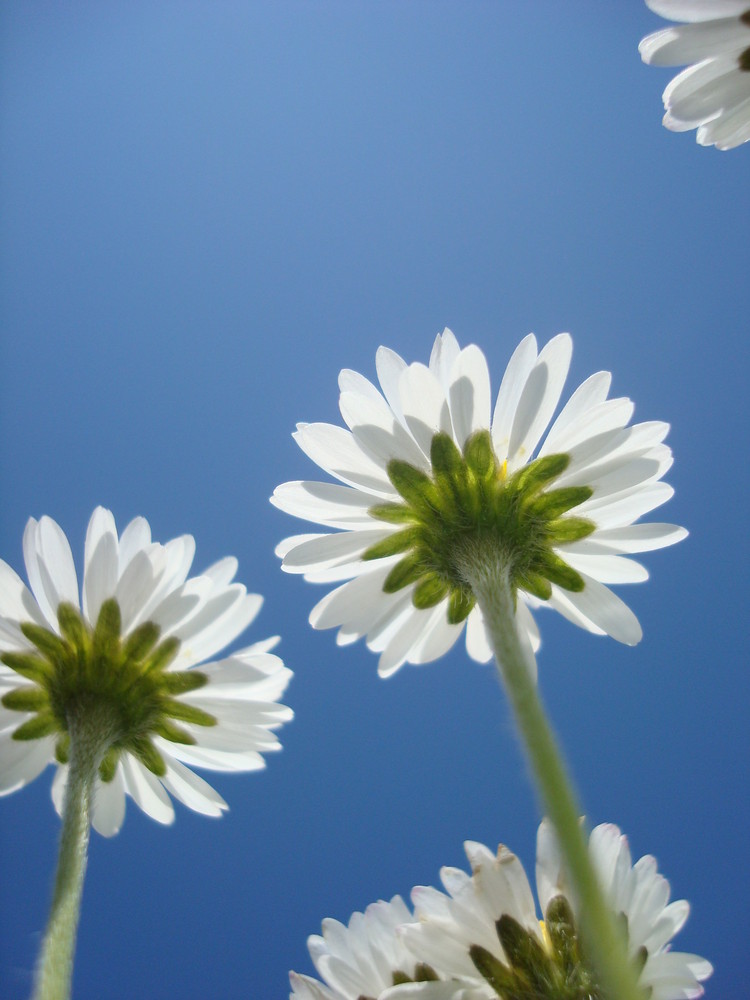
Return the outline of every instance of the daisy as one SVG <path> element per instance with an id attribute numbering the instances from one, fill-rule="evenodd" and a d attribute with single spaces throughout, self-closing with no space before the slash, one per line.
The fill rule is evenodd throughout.
<path id="1" fill-rule="evenodd" d="M 226 557 L 196 577 L 188 578 L 195 546 L 189 534 L 163 544 L 153 543 L 147 520 L 136 517 L 118 537 L 112 513 L 100 507 L 90 516 L 85 545 L 83 583 L 80 596 L 74 560 L 65 534 L 52 518 L 29 519 L 22 543 L 30 590 L 9 565 L 0 560 L 0 791 L 5 795 L 31 782 L 50 762 L 58 765 L 51 796 L 63 819 L 53 900 L 36 974 L 34 1000 L 65 1000 L 69 995 L 90 824 L 107 837 L 116 833 L 123 822 L 126 794 L 157 822 L 169 823 L 175 818 L 170 795 L 199 813 L 218 817 L 227 806 L 222 797 L 190 768 L 196 766 L 217 771 L 251 771 L 263 766 L 262 752 L 280 747 L 272 731 L 291 717 L 291 710 L 277 703 L 292 674 L 271 651 L 277 638 L 254 644 L 223 659 L 205 663 L 238 636 L 257 615 L 263 600 L 233 581 L 238 562 Z"/>
<path id="2" fill-rule="evenodd" d="M 419 981 L 422 972 L 419 962 L 407 949 L 397 932 L 399 926 L 414 920 L 413 915 L 400 896 L 394 896 L 389 902 L 379 901 L 368 906 L 364 913 L 354 912 L 347 926 L 333 919 L 323 920 L 322 934 L 308 937 L 308 948 L 314 964 L 323 982 L 291 971 L 290 978 L 292 989 L 289 1000 L 359 1000 L 363 997 L 378 997 L 397 981 Z"/>
<path id="3" fill-rule="evenodd" d="M 105 836 L 116 834 L 123 821 L 126 795 L 158 823 L 170 823 L 175 818 L 170 795 L 197 812 L 216 817 L 228 806 L 221 796 L 190 769 L 195 766 L 216 771 L 249 771 L 264 767 L 262 753 L 280 748 L 273 730 L 292 717 L 291 710 L 277 703 L 292 674 L 271 651 L 279 637 L 256 643 L 215 662 L 205 663 L 237 637 L 256 617 L 263 600 L 233 581 L 238 562 L 228 557 L 188 580 L 195 545 L 189 534 L 162 545 L 152 541 L 148 521 L 136 517 L 118 537 L 112 513 L 100 507 L 91 515 L 86 538 L 81 600 L 72 553 L 62 529 L 49 517 L 28 520 L 23 545 L 30 590 L 9 565 L 0 560 L 0 794 L 8 794 L 32 781 L 50 763 L 58 765 L 51 797 L 61 813 L 75 731 L 96 715 L 102 734 L 93 792 L 92 826 Z"/>
<path id="4" fill-rule="evenodd" d="M 536 881 L 543 920 L 539 922 L 533 894 L 521 862 L 502 845 L 496 855 L 483 845 L 467 841 L 465 848 L 472 874 L 446 867 L 440 874 L 447 895 L 433 888 L 419 887 L 411 893 L 417 921 L 401 927 L 399 934 L 410 951 L 443 980 L 400 987 L 384 994 L 383 1000 L 448 1000 L 489 1000 L 498 996 L 567 998 L 571 1000 L 596 1000 L 605 996 L 588 961 L 577 931 L 578 909 L 574 894 L 570 890 L 551 825 L 544 820 L 538 831 Z M 658 872 L 654 857 L 644 856 L 633 866 L 627 840 L 616 826 L 605 824 L 594 828 L 587 847 L 609 905 L 626 930 L 629 960 L 638 972 L 638 985 L 651 1000 L 683 1000 L 703 995 L 702 981 L 712 974 L 711 964 L 696 955 L 671 951 L 669 943 L 686 921 L 690 907 L 684 899 L 669 903 L 670 885 Z"/>
<path id="5" fill-rule="evenodd" d="M 338 627 L 337 643 L 345 645 L 362 637 L 379 656 L 379 673 L 387 677 L 406 663 L 426 663 L 447 652 L 465 629 L 468 655 L 486 663 L 495 651 L 481 589 L 502 577 L 513 600 L 513 615 L 531 672 L 540 639 L 532 610 L 547 605 L 584 629 L 634 645 L 642 636 L 636 617 L 607 585 L 643 581 L 649 573 L 630 555 L 674 543 L 686 535 L 685 529 L 669 524 L 635 522 L 671 497 L 673 490 L 661 480 L 673 460 L 664 442 L 669 426 L 659 421 L 629 425 L 634 405 L 627 398 L 609 398 L 611 374 L 598 371 L 579 386 L 552 423 L 569 366 L 573 342 L 567 333 L 553 338 L 539 351 L 533 334 L 522 340 L 509 362 L 493 408 L 487 359 L 475 344 L 462 349 L 448 329 L 436 338 L 428 365 L 409 363 L 382 346 L 375 357 L 380 389 L 355 371 L 340 373 L 340 410 L 348 429 L 328 424 L 299 424 L 294 438 L 305 453 L 339 483 L 291 482 L 277 487 L 271 501 L 284 511 L 334 530 L 288 537 L 277 548 L 284 570 L 316 583 L 339 583 L 314 608 L 309 619 L 315 628 Z"/>
<path id="6" fill-rule="evenodd" d="M 646 0 L 649 7 L 660 16 L 689 22 L 653 32 L 640 42 L 639 50 L 643 60 L 651 65 L 676 66 L 691 64 L 669 83 L 663 94 L 665 110 L 664 125 L 675 132 L 697 128 L 696 140 L 703 145 L 714 145 L 721 150 L 736 147 L 750 139 L 750 0 Z"/>

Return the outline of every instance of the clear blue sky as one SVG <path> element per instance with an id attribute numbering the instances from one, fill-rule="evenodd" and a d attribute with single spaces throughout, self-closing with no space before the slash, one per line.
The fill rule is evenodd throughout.
<path id="1" fill-rule="evenodd" d="M 120 526 L 143 513 L 160 541 L 188 531 L 197 538 L 196 570 L 228 553 L 239 556 L 239 579 L 267 600 L 246 641 L 281 633 L 280 653 L 296 674 L 285 698 L 297 714 L 265 772 L 215 780 L 232 811 L 216 822 L 180 809 L 173 828 L 158 827 L 130 805 L 119 837 L 93 838 L 75 976 L 77 1000 L 241 1000 L 287 996 L 287 969 L 311 972 L 305 941 L 326 915 L 344 919 L 373 900 L 435 881 L 442 864 L 463 864 L 462 841 L 507 842 L 531 868 L 538 813 L 504 698 L 490 669 L 469 661 L 459 644 L 443 661 L 382 681 L 364 644 L 338 649 L 332 633 L 313 633 L 305 619 L 323 590 L 281 573 L 272 549 L 282 536 L 310 529 L 272 508 L 266 500 L 280 481 L 317 477 L 290 437 L 296 421 L 337 420 L 336 374 L 347 366 L 374 377 L 374 351 L 383 342 L 410 360 L 427 360 L 434 335 L 445 326 L 484 349 L 497 384 L 514 345 L 531 329 L 543 340 L 564 329 L 575 338 L 570 389 L 595 369 L 613 370 L 615 391 L 637 401 L 636 418 L 670 420 L 676 497 L 656 516 L 689 526 L 688 541 L 645 557 L 652 581 L 620 591 L 641 618 L 646 638 L 632 650 L 541 613 L 540 682 L 592 822 L 615 821 L 629 834 L 634 854 L 655 853 L 676 897 L 689 897 L 694 909 L 676 947 L 706 955 L 717 967 L 707 995 L 737 998 L 747 990 L 748 807 L 747 542 L 748 146 L 723 154 L 661 128 L 661 92 L 672 73 L 642 65 L 636 43 L 663 23 L 638 0 L 291 2 L 6 2 L 0 14 L 2 83 L 2 509 L 0 555 L 22 572 L 21 535 L 28 516 L 54 515 L 80 558 L 88 516 L 100 502 L 113 510 Z M 24 999 L 46 914 L 59 824 L 48 797 L 52 771 L 1 803 L 0 997 Z"/>

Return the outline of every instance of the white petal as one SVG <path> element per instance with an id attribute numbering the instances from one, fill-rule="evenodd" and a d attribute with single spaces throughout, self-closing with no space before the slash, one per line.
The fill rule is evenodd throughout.
<path id="1" fill-rule="evenodd" d="M 471 659 L 481 663 L 487 663 L 492 660 L 493 654 L 482 613 L 478 606 L 475 606 L 470 613 L 467 620 L 466 645 L 467 652 Z"/>
<path id="2" fill-rule="evenodd" d="M 568 334 L 559 334 L 548 342 L 540 353 L 521 395 L 513 422 L 508 451 L 509 469 L 512 471 L 529 460 L 548 425 L 557 406 L 568 371 L 572 352 L 572 340 Z"/>
<path id="3" fill-rule="evenodd" d="M 556 552 L 574 569 L 581 573 L 586 574 L 605 584 L 619 584 L 643 582 L 649 578 L 648 570 L 638 562 L 619 555 L 593 554 L 586 554 L 562 548 Z"/>
<path id="4" fill-rule="evenodd" d="M 382 465 L 375 462 L 362 451 L 351 432 L 343 428 L 323 423 L 311 424 L 299 424 L 293 436 L 302 451 L 325 471 L 341 481 L 378 497 L 393 497 L 395 492 Z"/>
<path id="5" fill-rule="evenodd" d="M 699 62 L 709 57 L 737 54 L 750 45 L 750 28 L 736 17 L 721 18 L 717 16 L 709 21 L 669 27 L 644 38 L 639 45 L 639 51 L 643 60 L 648 64 L 662 66 L 676 66 Z"/>
<path id="6" fill-rule="evenodd" d="M 0 733 L 0 796 L 6 795 L 31 782 L 43 771 L 47 764 L 53 762 L 55 741 L 53 736 L 27 741 L 14 740 L 12 736 L 13 728 Z M 19 712 L 19 723 L 23 717 Z"/>
<path id="7" fill-rule="evenodd" d="M 159 780 L 137 760 L 128 753 L 122 755 L 120 763 L 125 790 L 145 813 L 159 823 L 169 825 L 174 821 L 174 809 L 166 792 Z"/>
<path id="8" fill-rule="evenodd" d="M 647 6 L 655 13 L 666 19 L 678 21 L 694 22 L 705 21 L 720 17 L 738 16 L 748 9 L 747 0 L 646 0 Z"/>
<path id="9" fill-rule="evenodd" d="M 327 526 L 341 528 L 349 528 L 371 526 L 374 520 L 368 513 L 368 509 L 381 498 L 368 494 L 364 494 L 355 489 L 334 484 L 309 481 L 286 482 L 276 488 L 271 499 L 272 504 L 289 514 Z"/>
<path id="10" fill-rule="evenodd" d="M 435 375 L 447 394 L 450 382 L 449 377 L 452 366 L 460 351 L 459 343 L 451 330 L 446 327 L 442 334 L 438 334 L 433 345 L 429 364 L 429 368 Z"/>
<path id="11" fill-rule="evenodd" d="M 592 375 L 579 386 L 571 396 L 552 425 L 540 454 L 547 453 L 554 453 L 566 450 L 555 443 L 571 423 L 576 422 L 585 414 L 606 400 L 611 383 L 611 372 L 601 371 Z"/>
<path id="12" fill-rule="evenodd" d="M 119 763 L 111 782 L 104 782 L 97 778 L 95 783 L 91 819 L 92 825 L 99 834 L 106 837 L 110 837 L 118 833 L 123 823 L 125 812 L 125 788 Z"/>
<path id="13" fill-rule="evenodd" d="M 462 450 L 467 439 L 474 431 L 490 428 L 490 378 L 486 359 L 480 348 L 475 345 L 470 345 L 459 353 L 452 367 L 450 375 L 450 409 L 456 443 Z"/>
<path id="14" fill-rule="evenodd" d="M 400 390 L 400 380 L 402 373 L 407 367 L 405 361 L 394 351 L 381 345 L 376 352 L 376 369 L 381 387 L 388 404 L 398 419 L 402 419 L 403 414 L 401 406 L 403 396 Z"/>
<path id="15" fill-rule="evenodd" d="M 636 617 L 623 601 L 605 586 L 591 577 L 581 574 L 585 582 L 584 590 L 578 593 L 566 592 L 567 597 L 571 604 L 595 625 L 616 640 L 628 645 L 635 645 L 642 639 L 642 631 Z"/>
<path id="16" fill-rule="evenodd" d="M 224 799 L 204 780 L 173 758 L 167 762 L 167 772 L 161 779 L 162 783 L 171 794 L 189 808 L 201 814 L 216 817 L 220 816 L 229 807 Z"/>
<path id="17" fill-rule="evenodd" d="M 506 368 L 498 394 L 492 420 L 492 436 L 494 449 L 501 464 L 508 456 L 511 434 L 518 404 L 529 376 L 537 360 L 537 343 L 533 334 L 529 334 L 521 342 L 515 350 Z"/>
<path id="18" fill-rule="evenodd" d="M 452 434 L 452 427 L 449 408 L 444 390 L 433 372 L 423 365 L 413 364 L 402 372 L 399 387 L 402 403 L 403 418 L 409 431 L 426 457 L 429 459 L 432 439 L 437 432 Z"/>
<path id="19" fill-rule="evenodd" d="M 22 580 L 8 564 L 0 559 L 0 616 L 18 622 L 31 621 L 44 627 L 48 626 L 47 619 L 43 616 L 35 599 Z M 23 639 L 23 645 L 28 647 L 28 641 Z"/>
<path id="20" fill-rule="evenodd" d="M 392 459 L 400 459 L 421 468 L 425 468 L 427 464 L 423 454 L 410 434 L 404 429 L 384 402 L 380 406 L 364 396 L 349 392 L 341 393 L 339 404 L 342 416 L 352 432 L 355 440 L 364 453 L 370 457 L 377 465 L 384 469 Z"/>
<path id="21" fill-rule="evenodd" d="M 123 531 L 119 541 L 119 577 L 123 574 L 126 568 L 137 553 L 147 549 L 151 546 L 151 531 L 148 521 L 142 517 L 135 517 L 126 527 Z"/>

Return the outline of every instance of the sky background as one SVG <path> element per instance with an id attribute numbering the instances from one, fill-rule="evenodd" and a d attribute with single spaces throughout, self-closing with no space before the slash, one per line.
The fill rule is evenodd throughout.
<path id="1" fill-rule="evenodd" d="M 305 942 L 327 915 L 346 921 L 370 902 L 437 881 L 441 865 L 465 865 L 462 841 L 505 842 L 532 870 L 538 809 L 506 702 L 492 669 L 469 661 L 461 642 L 441 661 L 382 680 L 364 643 L 339 649 L 331 632 L 312 632 L 306 616 L 325 590 L 281 573 L 273 548 L 282 537 L 311 528 L 272 508 L 267 498 L 281 481 L 322 477 L 290 438 L 297 421 L 338 421 L 336 378 L 345 366 L 375 378 L 374 351 L 385 343 L 409 361 L 427 361 L 435 334 L 446 326 L 487 354 L 495 392 L 512 349 L 531 330 L 543 341 L 565 329 L 575 338 L 568 392 L 595 369 L 614 371 L 614 392 L 636 400 L 636 420 L 670 420 L 675 498 L 653 517 L 688 525 L 690 538 L 675 548 L 644 555 L 652 581 L 620 590 L 642 621 L 645 637 L 635 649 L 584 633 L 552 613 L 541 613 L 540 685 L 592 822 L 613 821 L 628 833 L 634 855 L 655 854 L 676 898 L 690 898 L 693 913 L 675 945 L 714 962 L 708 997 L 739 997 L 747 988 L 748 675 L 747 670 L 747 374 L 749 146 L 722 154 L 661 128 L 661 92 L 673 73 L 641 64 L 638 39 L 665 24 L 637 0 L 243 2 L 5 2 L 0 13 L 2 342 L 0 355 L 3 495 L 0 555 L 24 575 L 20 538 L 28 516 L 52 515 L 67 533 L 80 567 L 87 518 L 98 503 L 113 510 L 120 530 L 136 514 L 148 517 L 157 541 L 192 532 L 197 541 L 196 572 L 227 553 L 239 557 L 238 579 L 267 600 L 240 645 L 281 633 L 279 652 L 295 673 L 285 700 L 297 713 L 261 774 L 209 777 L 232 807 L 220 821 L 177 806 L 176 824 L 160 828 L 129 801 L 123 830 L 111 841 L 93 834 L 75 972 L 77 1000 L 285 998 L 288 969 L 312 973 Z M 49 799 L 52 770 L 0 803 L 0 997 L 25 999 L 48 908 L 59 824 Z"/>

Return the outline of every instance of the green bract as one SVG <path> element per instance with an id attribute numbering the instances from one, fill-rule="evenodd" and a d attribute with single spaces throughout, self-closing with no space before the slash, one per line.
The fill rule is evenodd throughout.
<path id="1" fill-rule="evenodd" d="M 596 529 L 588 519 L 564 515 L 593 495 L 590 487 L 547 488 L 567 468 L 571 457 L 560 453 L 536 459 L 509 476 L 506 463 L 499 463 L 493 450 L 489 431 L 483 430 L 470 435 L 461 453 L 449 434 L 437 433 L 431 443 L 432 476 L 400 460 L 392 460 L 387 467 L 389 478 L 404 502 L 377 504 L 368 511 L 375 518 L 404 527 L 366 550 L 362 558 L 369 560 L 404 553 L 386 578 L 383 588 L 388 594 L 414 584 L 413 603 L 419 609 L 431 608 L 448 596 L 448 622 L 462 623 L 474 606 L 475 598 L 461 570 L 469 548 L 486 554 L 505 568 L 514 593 L 520 588 L 542 600 L 550 599 L 552 583 L 571 591 L 583 591 L 584 579 L 552 549 L 562 544 L 584 538 Z"/>
<path id="2" fill-rule="evenodd" d="M 108 730 L 107 750 L 98 768 L 101 780 L 112 781 L 120 754 L 131 753 L 158 777 L 167 773 L 164 760 L 152 740 L 157 735 L 176 743 L 194 744 L 195 738 L 175 721 L 206 726 L 217 724 L 213 716 L 175 697 L 206 685 L 207 676 L 197 671 L 168 671 L 179 649 L 179 640 L 172 636 L 159 643 L 160 627 L 152 622 L 143 623 L 125 637 L 121 637 L 121 616 L 118 602 L 113 597 L 102 604 L 95 627 L 91 630 L 73 605 L 62 602 L 57 610 L 61 636 L 34 623 L 21 624 L 23 635 L 37 648 L 35 653 L 3 653 L 0 660 L 32 684 L 16 688 L 3 696 L 2 703 L 8 709 L 35 714 L 12 733 L 15 740 L 31 740 L 57 734 L 55 753 L 60 764 L 68 761 L 70 727 L 94 713 Z"/>

